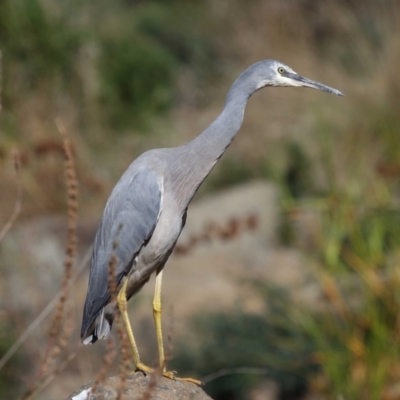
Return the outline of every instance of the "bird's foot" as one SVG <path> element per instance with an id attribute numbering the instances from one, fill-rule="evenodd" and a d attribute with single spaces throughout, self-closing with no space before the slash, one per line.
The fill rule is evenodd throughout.
<path id="1" fill-rule="evenodd" d="M 163 371 L 162 374 L 165 377 L 173 380 L 177 380 L 194 383 L 195 384 L 199 386 L 203 385 L 202 384 L 202 382 L 198 380 L 191 378 L 180 378 L 175 376 L 176 372 L 177 371 Z"/>
<path id="2" fill-rule="evenodd" d="M 136 366 L 135 372 L 139 371 L 143 373 L 145 375 L 149 374 L 154 372 L 154 369 L 149 367 L 142 363 L 138 363 Z"/>
<path id="3" fill-rule="evenodd" d="M 197 385 L 198 386 L 202 386 L 203 384 L 204 383 L 199 380 L 192 378 L 177 378 L 175 379 L 179 380 L 192 383 Z"/>
<path id="4" fill-rule="evenodd" d="M 169 379 L 173 380 L 177 380 L 194 383 L 195 384 L 201 387 L 202 383 L 202 382 L 196 379 L 192 378 L 182 378 L 176 377 L 176 371 L 163 371 L 162 370 L 161 375 Z M 154 369 L 147 366 L 145 364 L 139 363 L 140 364 L 136 365 L 136 370 L 134 371 L 139 371 L 143 373 L 145 375 L 152 373 L 158 373 Z"/>

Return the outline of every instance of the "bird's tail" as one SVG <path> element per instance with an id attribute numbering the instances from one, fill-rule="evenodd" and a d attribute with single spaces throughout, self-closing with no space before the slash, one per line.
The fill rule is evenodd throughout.
<path id="1" fill-rule="evenodd" d="M 91 326 L 89 328 L 82 337 L 82 341 L 85 345 L 94 343 L 100 339 L 106 339 L 110 333 L 113 322 L 114 317 L 114 313 L 110 312 L 107 312 L 106 307 L 103 307 Z"/>

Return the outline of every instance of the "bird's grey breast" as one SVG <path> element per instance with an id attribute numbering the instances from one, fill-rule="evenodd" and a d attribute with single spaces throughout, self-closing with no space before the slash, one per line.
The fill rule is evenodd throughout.
<path id="1" fill-rule="evenodd" d="M 161 212 L 157 224 L 149 241 L 143 248 L 139 255 L 137 262 L 140 265 L 145 268 L 150 268 L 154 270 L 162 268 L 170 255 L 181 232 L 183 227 L 183 216 L 184 210 L 180 210 L 178 205 L 173 196 L 164 189 Z"/>
<path id="2" fill-rule="evenodd" d="M 150 277 L 153 272 L 161 270 L 168 259 L 181 232 L 183 225 L 185 211 L 176 200 L 176 194 L 170 178 L 168 166 L 168 159 L 172 149 L 161 149 L 149 152 L 142 164 L 145 164 L 146 169 L 151 169 L 157 176 L 161 193 L 160 206 L 160 210 L 157 221 L 151 236 L 141 249 L 134 261 L 131 269 L 129 286 L 128 290 L 129 294 L 137 292 Z M 142 190 L 146 190 L 145 185 Z"/>

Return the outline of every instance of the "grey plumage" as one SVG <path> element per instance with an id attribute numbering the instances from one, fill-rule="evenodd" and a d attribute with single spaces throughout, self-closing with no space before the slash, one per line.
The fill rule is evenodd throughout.
<path id="1" fill-rule="evenodd" d="M 117 258 L 116 273 L 116 282 L 120 288 L 124 279 L 129 279 L 127 294 L 128 299 L 137 292 L 149 279 L 152 273 L 161 271 L 172 251 L 185 223 L 187 208 L 197 190 L 232 141 L 241 126 L 247 101 L 254 92 L 266 86 L 297 86 L 310 87 L 338 95 L 342 95 L 339 91 L 300 76 L 286 65 L 274 60 L 264 60 L 252 66 L 239 76 L 228 92 L 222 113 L 203 133 L 187 144 L 176 148 L 151 150 L 143 154 L 133 162 L 123 175 L 113 190 L 107 203 L 95 239 L 91 264 L 88 291 L 83 316 L 81 338 L 86 344 L 108 336 L 117 304 L 110 303 L 109 280 L 109 262 L 113 249 Z"/>
<path id="2" fill-rule="evenodd" d="M 82 327 L 82 338 L 87 332 L 93 336 L 86 342 L 94 342 L 99 338 L 107 337 L 111 327 L 113 316 L 113 310 L 102 310 L 110 298 L 109 281 L 109 263 L 114 253 L 116 259 L 115 272 L 116 283 L 120 286 L 122 279 L 128 275 L 142 246 L 149 240 L 156 226 L 161 210 L 161 197 L 162 183 L 150 168 L 140 167 L 140 162 L 131 164 L 114 189 L 107 203 L 96 235 L 91 263 L 90 279 L 84 311 L 84 317 Z M 92 325 L 97 319 L 97 326 Z M 146 153 L 141 157 L 146 159 Z"/>

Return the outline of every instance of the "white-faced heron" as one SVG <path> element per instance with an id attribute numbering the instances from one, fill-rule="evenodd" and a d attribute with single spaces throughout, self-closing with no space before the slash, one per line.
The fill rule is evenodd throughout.
<path id="1" fill-rule="evenodd" d="M 153 309 L 159 353 L 159 364 L 163 375 L 174 380 L 174 373 L 166 370 L 161 324 L 161 289 L 163 269 L 185 224 L 187 209 L 195 193 L 232 141 L 241 126 L 247 101 L 254 92 L 266 86 L 285 86 L 313 88 L 341 96 L 340 91 L 300 76 L 288 66 L 276 60 L 264 60 L 253 65 L 238 77 L 228 92 L 223 110 L 216 120 L 196 138 L 187 144 L 174 148 L 157 149 L 148 151 L 137 158 L 128 168 L 117 183 L 108 200 L 95 237 L 86 302 L 84 308 L 81 335 L 84 344 L 92 343 L 109 336 L 115 313 L 119 308 L 131 345 L 136 369 L 146 373 L 153 371 L 141 362 L 127 314 L 127 301 L 143 287 L 153 273 L 156 273 L 155 291 L 153 303 Z M 119 294 L 114 300 L 110 294 L 109 267 L 112 256 L 115 260 L 115 284 Z"/>

